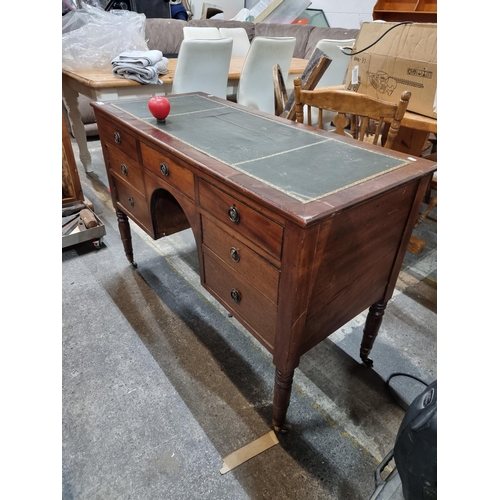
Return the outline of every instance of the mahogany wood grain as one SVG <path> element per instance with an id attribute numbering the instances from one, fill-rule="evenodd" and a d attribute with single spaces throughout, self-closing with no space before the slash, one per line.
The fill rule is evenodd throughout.
<path id="1" fill-rule="evenodd" d="M 161 152 L 144 144 L 140 144 L 140 149 L 144 166 L 153 173 L 160 175 L 164 181 L 177 189 L 194 201 L 195 194 L 193 173 L 188 169 L 183 166 L 177 161 L 163 152 Z"/>
<path id="2" fill-rule="evenodd" d="M 436 167 L 435 163 L 421 159 L 408 160 L 407 155 L 339 136 L 335 141 L 348 146 L 352 156 L 384 152 L 402 165 L 305 203 L 276 186 L 227 163 L 177 137 L 167 129 L 161 130 L 113 105 L 94 106 L 120 231 L 127 259 L 134 265 L 129 216 L 154 239 L 191 226 L 195 238 L 200 264 L 200 282 L 253 335 L 272 353 L 275 372 L 273 407 L 273 426 L 278 430 L 284 427 L 292 388 L 294 371 L 299 365 L 301 355 L 365 309 L 370 307 L 360 352 L 362 361 L 370 366 L 369 354 L 381 323 L 384 309 L 393 292 L 396 281 L 426 187 Z M 215 108 L 224 116 L 231 109 L 240 111 L 243 117 L 260 117 L 267 126 L 271 121 L 286 127 L 286 134 L 313 135 L 319 145 L 331 139 L 331 134 L 279 117 L 275 117 L 203 94 L 193 94 L 193 98 L 202 97 L 216 104 Z M 114 170 L 124 159 L 123 154 L 135 159 L 143 172 L 143 192 Z M 181 173 L 180 177 L 163 175 L 157 164 L 162 158 Z M 125 151 L 113 143 L 117 129 L 125 143 L 136 147 Z M 260 136 L 260 130 L 247 129 L 245 120 L 242 126 L 246 134 Z M 280 167 L 281 176 L 287 177 L 287 162 Z M 287 150 L 295 151 L 296 143 L 290 139 Z M 129 197 L 137 201 L 132 208 L 128 203 Z M 298 163 L 296 172 L 302 172 L 302 162 Z"/>
<path id="3" fill-rule="evenodd" d="M 139 154 L 136 139 L 122 127 L 113 122 L 113 124 L 106 120 L 103 120 L 99 126 L 99 131 L 105 138 L 108 144 L 110 144 L 132 159 L 137 162 L 139 159 Z"/>
<path id="4" fill-rule="evenodd" d="M 145 195 L 132 186 L 113 175 L 112 178 L 111 190 L 116 201 L 116 205 L 129 216 L 133 217 L 136 222 L 143 227 L 148 229 L 148 233 L 151 234 L 152 230 L 150 220 L 148 203 L 147 203 Z"/>
<path id="5" fill-rule="evenodd" d="M 281 255 L 283 227 L 251 208 L 239 198 L 225 192 L 202 180 L 199 185 L 200 206 L 208 210 L 215 216 L 237 230 L 243 236 L 251 240 L 272 256 L 279 260 Z M 233 209 L 238 220 L 231 220 L 229 216 L 229 210 Z"/>
<path id="6" fill-rule="evenodd" d="M 228 233 L 221 228 L 207 216 L 203 216 L 202 221 L 203 241 L 207 248 L 217 255 L 225 264 L 251 284 L 270 300 L 276 304 L 278 301 L 278 287 L 280 274 L 279 270 L 255 252 L 243 242 Z"/>
<path id="7" fill-rule="evenodd" d="M 129 183 L 133 186 L 140 192 L 144 194 L 145 189 L 142 171 L 142 168 L 137 161 L 133 159 L 111 144 L 107 143 L 106 146 L 109 152 L 109 168 L 113 175 L 125 182 Z"/>
<path id="8" fill-rule="evenodd" d="M 272 354 L 275 344 L 275 333 L 277 313 L 277 306 L 268 299 L 256 288 L 252 286 L 238 275 L 232 272 L 219 257 L 204 246 L 204 273 L 202 277 L 202 282 L 213 295 L 217 296 L 220 302 L 255 335 Z"/>

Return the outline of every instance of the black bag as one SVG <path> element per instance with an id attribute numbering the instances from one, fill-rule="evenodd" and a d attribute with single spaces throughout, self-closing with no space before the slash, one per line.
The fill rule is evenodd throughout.
<path id="1" fill-rule="evenodd" d="M 437 380 L 428 386 L 410 405 L 400 426 L 396 439 L 395 446 L 382 461 L 375 471 L 375 490 L 369 500 L 437 500 Z M 382 473 L 393 458 L 396 465 L 386 479 L 382 479 Z"/>
<path id="2" fill-rule="evenodd" d="M 394 449 L 394 458 L 401 481 L 405 500 L 432 500 L 437 499 L 437 380 L 427 387 L 412 403 L 409 407 L 399 429 Z"/>

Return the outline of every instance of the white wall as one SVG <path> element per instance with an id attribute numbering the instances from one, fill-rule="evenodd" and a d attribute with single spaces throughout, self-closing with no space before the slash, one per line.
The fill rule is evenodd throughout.
<path id="1" fill-rule="evenodd" d="M 313 0 L 309 8 L 323 9 L 331 27 L 354 28 L 359 28 L 363 22 L 373 20 L 372 16 L 373 10 L 376 0 Z M 224 19 L 232 19 L 245 5 L 245 0 L 212 0 L 205 3 L 211 3 L 221 7 L 224 11 Z M 191 0 L 191 4 L 194 12 L 194 19 L 200 19 L 204 0 Z"/>
<path id="2" fill-rule="evenodd" d="M 309 8 L 314 8 L 323 10 L 331 27 L 339 27 L 351 29 L 359 29 L 363 22 L 369 22 L 373 20 L 373 10 L 376 0 L 313 0 Z"/>
<path id="3" fill-rule="evenodd" d="M 193 9 L 193 19 L 200 19 L 203 7 L 203 3 L 213 4 L 221 7 L 224 12 L 224 19 L 230 19 L 236 16 L 239 11 L 244 8 L 245 0 L 210 0 L 206 1 L 202 0 L 191 0 L 191 4 Z"/>

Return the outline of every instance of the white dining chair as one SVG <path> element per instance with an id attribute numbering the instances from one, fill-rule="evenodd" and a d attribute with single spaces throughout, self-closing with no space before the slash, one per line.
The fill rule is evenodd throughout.
<path id="1" fill-rule="evenodd" d="M 341 85 L 345 82 L 346 73 L 350 62 L 349 50 L 345 50 L 345 54 L 341 49 L 344 47 L 352 47 L 356 39 L 335 40 L 337 39 L 323 39 L 317 42 L 315 49 L 320 50 L 332 60 L 330 64 L 314 88 Z M 334 114 L 333 112 L 323 111 L 323 124 L 326 125 L 332 121 Z M 317 108 L 311 108 L 311 116 L 312 124 L 317 126 L 318 112 Z M 305 112 L 308 112 L 306 107 Z"/>
<path id="2" fill-rule="evenodd" d="M 220 27 L 219 30 L 221 37 L 229 37 L 233 38 L 233 48 L 232 55 L 233 57 L 242 56 L 246 56 L 250 47 L 250 43 L 247 32 L 244 28 L 240 27 L 230 28 L 224 27 Z"/>
<path id="3" fill-rule="evenodd" d="M 201 91 L 218 97 L 226 99 L 229 69 L 233 42 L 232 38 L 219 38 L 217 39 L 184 39 L 180 47 L 172 87 L 173 94 Z"/>
<path id="4" fill-rule="evenodd" d="M 217 27 L 210 27 L 184 26 L 183 29 L 184 39 L 212 39 L 221 38 L 221 35 Z"/>
<path id="5" fill-rule="evenodd" d="M 287 80 L 290 66 L 296 42 L 296 37 L 255 37 L 252 41 L 242 69 L 238 86 L 236 100 L 239 104 L 266 112 L 274 115 L 274 98 L 273 65 L 279 64 L 285 83 Z"/>

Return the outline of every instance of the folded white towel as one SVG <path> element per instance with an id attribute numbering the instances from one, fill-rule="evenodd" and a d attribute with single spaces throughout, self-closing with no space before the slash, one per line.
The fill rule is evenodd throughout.
<path id="1" fill-rule="evenodd" d="M 159 76 L 168 73 L 168 59 L 163 57 L 161 59 L 152 65 L 143 66 L 142 63 L 126 62 L 114 62 L 112 70 L 114 75 L 121 78 L 128 78 L 143 84 L 156 84 L 160 85 L 163 83 Z"/>
<path id="2" fill-rule="evenodd" d="M 116 57 L 112 60 L 112 64 L 119 63 L 131 63 L 140 65 L 145 66 L 151 66 L 162 60 L 162 52 L 158 50 L 138 51 L 132 50 L 130 51 L 125 51 L 121 53 Z"/>
<path id="3" fill-rule="evenodd" d="M 154 66 L 157 70 L 159 74 L 167 74 L 168 72 L 168 67 L 167 69 L 168 63 L 168 59 L 164 57 L 162 57 L 162 59 L 156 63 L 155 62 Z"/>

